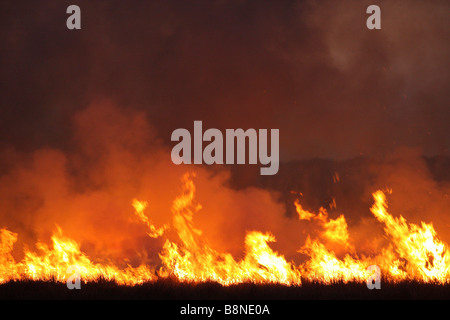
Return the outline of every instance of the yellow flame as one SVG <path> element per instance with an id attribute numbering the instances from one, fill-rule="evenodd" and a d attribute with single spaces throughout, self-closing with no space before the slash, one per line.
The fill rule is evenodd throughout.
<path id="1" fill-rule="evenodd" d="M 414 280 L 425 282 L 450 283 L 450 254 L 447 245 L 439 239 L 432 225 L 422 222 L 420 226 L 406 222 L 402 216 L 395 218 L 387 212 L 386 195 L 380 190 L 373 194 L 374 202 L 371 211 L 377 220 L 384 224 L 384 229 L 391 242 L 374 257 L 357 256 L 350 242 L 350 236 L 344 214 L 335 219 L 330 219 L 326 210 L 322 208 L 316 213 L 305 210 L 297 199 L 294 203 L 300 220 L 316 221 L 322 229 L 315 240 L 309 236 L 299 252 L 308 256 L 307 260 L 299 265 L 286 261 L 285 257 L 271 248 L 270 243 L 276 241 L 275 236 L 269 232 L 247 231 L 245 238 L 245 256 L 240 260 L 236 260 L 230 253 L 217 251 L 203 235 L 201 230 L 195 228 L 194 216 L 201 209 L 201 205 L 195 202 L 195 187 L 192 174 L 186 174 L 183 178 L 182 192 L 172 203 L 172 228 L 179 239 L 171 241 L 165 233 L 169 226 L 156 228 L 144 213 L 148 205 L 145 201 L 132 200 L 136 215 L 148 228 L 150 237 L 165 237 L 165 241 L 159 256 L 161 260 L 161 266 L 156 273 L 156 267 L 144 264 L 134 267 L 121 268 L 112 263 L 96 263 L 80 250 L 80 245 L 75 241 L 64 236 L 59 227 L 52 237 L 52 243 L 50 247 L 40 241 L 36 245 L 38 253 L 26 249 L 24 258 L 17 263 L 11 255 L 19 235 L 6 229 L 0 229 L 0 283 L 24 279 L 66 281 L 70 275 L 66 272 L 71 265 L 76 267 L 83 281 L 94 281 L 99 278 L 114 280 L 120 284 L 133 285 L 166 277 L 174 277 L 181 281 L 203 282 L 214 281 L 224 285 L 246 282 L 263 283 L 278 283 L 288 285 L 301 285 L 303 280 L 320 282 L 326 284 L 338 281 L 365 281 L 371 275 L 367 270 L 368 266 L 375 264 L 381 268 L 384 277 L 393 281 Z M 340 255 L 333 251 L 329 244 L 335 245 L 347 251 Z"/>
<path id="2" fill-rule="evenodd" d="M 375 202 L 371 209 L 371 211 L 377 219 L 385 224 L 385 232 L 392 240 L 395 247 L 395 251 L 401 259 L 406 261 L 404 268 L 406 272 L 410 277 L 426 282 L 449 282 L 450 274 L 450 253 L 446 244 L 438 239 L 436 232 L 431 224 L 421 222 L 421 226 L 413 224 L 407 224 L 405 219 L 401 216 L 397 218 L 392 217 L 387 211 L 387 206 L 385 194 L 381 191 L 377 191 L 373 195 Z"/>
<path id="3" fill-rule="evenodd" d="M 162 236 L 168 227 L 167 225 L 163 225 L 162 227 L 158 228 L 155 227 L 144 213 L 145 209 L 147 208 L 148 204 L 146 201 L 138 201 L 137 199 L 133 199 L 132 204 L 135 210 L 135 214 L 141 219 L 141 221 L 147 225 L 149 229 L 149 232 L 147 233 L 150 237 L 155 238 Z"/>

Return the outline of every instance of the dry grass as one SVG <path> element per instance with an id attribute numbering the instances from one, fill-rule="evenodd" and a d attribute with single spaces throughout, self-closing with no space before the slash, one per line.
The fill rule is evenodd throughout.
<path id="1" fill-rule="evenodd" d="M 336 283 L 329 285 L 325 285 L 317 283 L 305 282 L 301 287 L 272 284 L 258 284 L 246 283 L 224 287 L 214 282 L 202 283 L 181 283 L 172 279 L 165 279 L 134 286 L 124 286 L 100 278 L 97 282 L 83 283 L 80 290 L 69 290 L 64 283 L 59 283 L 52 281 L 26 281 L 10 282 L 0 285 L 0 299 L 127 299 L 172 300 L 266 300 L 341 299 L 450 299 L 450 285 L 427 284 L 415 282 L 388 283 L 384 282 L 380 290 L 369 290 L 364 283 Z"/>

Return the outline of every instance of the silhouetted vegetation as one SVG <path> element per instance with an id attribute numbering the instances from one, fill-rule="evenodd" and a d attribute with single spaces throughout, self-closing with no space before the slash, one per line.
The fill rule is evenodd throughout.
<path id="1" fill-rule="evenodd" d="M 51 281 L 12 281 L 0 285 L 0 299 L 127 299 L 170 300 L 225 300 L 230 299 L 249 300 L 278 300 L 319 299 L 450 299 L 450 285 L 429 284 L 405 281 L 400 283 L 393 283 L 383 282 L 380 290 L 369 290 L 364 283 L 335 283 L 328 285 L 311 282 L 305 282 L 300 286 L 287 286 L 275 284 L 260 284 L 244 283 L 225 287 L 213 282 L 199 283 L 181 283 L 172 279 L 165 279 L 134 286 L 127 286 L 119 285 L 113 281 L 101 279 L 95 282 L 83 283 L 80 290 L 69 290 L 65 283 L 59 283 Z"/>

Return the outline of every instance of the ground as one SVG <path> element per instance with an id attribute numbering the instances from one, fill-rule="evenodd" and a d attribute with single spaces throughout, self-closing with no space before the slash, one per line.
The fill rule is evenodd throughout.
<path id="1" fill-rule="evenodd" d="M 264 284 L 264 285 L 247 283 L 225 287 L 213 282 L 197 284 L 189 283 L 180 283 L 175 280 L 168 279 L 134 286 L 123 286 L 111 281 L 101 280 L 89 283 L 82 283 L 80 290 L 69 290 L 65 283 L 58 283 L 51 281 L 24 281 L 10 282 L 0 285 L 0 299 L 116 299 L 175 300 L 265 300 L 346 299 L 450 299 L 450 284 L 444 285 L 417 283 L 419 282 L 383 283 L 380 290 L 369 290 L 364 283 L 338 283 L 327 285 L 316 283 L 305 283 L 301 286 L 288 286 L 272 284 Z"/>

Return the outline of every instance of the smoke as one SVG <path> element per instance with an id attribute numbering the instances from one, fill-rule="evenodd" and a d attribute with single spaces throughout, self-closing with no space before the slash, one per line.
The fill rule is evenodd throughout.
<path id="1" fill-rule="evenodd" d="M 170 161 L 170 150 L 156 135 L 145 114 L 139 111 L 125 112 L 110 101 L 98 101 L 73 116 L 70 151 L 46 147 L 27 153 L 9 150 L 8 158 L 16 160 L 8 164 L 8 171 L 0 177 L 0 201 L 2 209 L 0 217 L 3 226 L 20 234 L 15 254 L 19 259 L 22 245 L 32 247 L 38 240 L 50 243 L 50 237 L 59 225 L 65 234 L 80 243 L 82 250 L 95 260 L 110 259 L 118 263 L 158 263 L 158 255 L 167 236 L 173 241 L 180 241 L 171 229 L 163 237 L 154 239 L 147 236 L 146 226 L 134 214 L 132 199 L 149 202 L 145 213 L 156 227 L 172 224 L 172 202 L 182 191 L 181 178 L 185 172 L 195 172 L 196 197 L 195 202 L 201 204 L 201 209 L 194 215 L 194 224 L 217 251 L 232 253 L 237 259 L 243 257 L 245 234 L 250 231 L 270 232 L 278 239 L 271 247 L 297 262 L 302 258 L 297 252 L 305 242 L 307 236 L 319 237 L 324 228 L 314 222 L 300 221 L 295 214 L 289 214 L 294 202 L 291 190 L 304 193 L 300 199 L 309 211 L 318 212 L 320 206 L 327 208 L 332 220 L 344 213 L 349 228 L 351 245 L 361 252 L 376 254 L 386 245 L 382 227 L 368 211 L 372 203 L 371 193 L 377 190 L 391 188 L 393 192 L 389 199 L 389 211 L 395 216 L 402 215 L 410 222 L 418 224 L 422 221 L 433 222 L 442 240 L 448 241 L 450 221 L 445 213 L 448 207 L 450 185 L 448 180 L 438 181 L 431 175 L 429 167 L 417 150 L 404 149 L 381 161 L 363 162 L 358 170 L 353 163 L 350 167 L 336 162 L 312 161 L 316 169 L 309 182 L 305 180 L 304 171 L 311 172 L 306 164 L 298 161 L 295 166 L 301 170 L 282 170 L 275 176 L 271 188 L 251 179 L 247 185 L 233 186 L 232 170 L 226 166 L 209 169 L 201 166 L 176 166 Z M 331 245 L 327 246 L 338 253 L 344 253 L 347 248 Z M 338 207 L 330 206 L 334 200 Z"/>
<path id="2" fill-rule="evenodd" d="M 0 36 L 5 48 L 0 54 L 2 86 L 1 144 L 29 150 L 45 145 L 65 148 L 71 135 L 69 126 L 72 115 L 97 99 L 107 98 L 126 110 L 144 110 L 149 116 L 158 136 L 169 146 L 171 132 L 177 128 L 190 128 L 195 120 L 202 120 L 206 128 L 280 128 L 282 160 L 321 158 L 346 159 L 361 155 L 368 156 L 388 155 L 400 146 L 419 148 L 424 155 L 448 155 L 449 142 L 447 100 L 449 37 L 448 5 L 447 1 L 400 1 L 380 3 L 382 14 L 382 30 L 368 30 L 365 25 L 367 17 L 365 10 L 371 1 L 257 1 L 195 1 L 189 5 L 181 1 L 162 1 L 138 2 L 131 6 L 118 1 L 82 1 L 78 3 L 82 11 L 82 30 L 70 31 L 65 28 L 66 2 L 42 1 L 38 3 L 31 1 L 25 4 L 3 3 Z"/>
<path id="3" fill-rule="evenodd" d="M 0 178 L 0 201 L 2 208 L 0 219 L 3 226 L 19 234 L 19 246 L 25 244 L 32 247 L 37 240 L 50 243 L 50 238 L 57 226 L 61 227 L 65 234 L 80 243 L 87 254 L 98 259 L 110 259 L 121 261 L 155 263 L 163 243 L 161 239 L 152 239 L 147 236 L 146 227 L 133 213 L 132 199 L 147 201 L 149 205 L 145 213 L 156 227 L 172 223 L 172 202 L 182 191 L 181 177 L 194 169 L 187 166 L 176 166 L 170 161 L 170 149 L 165 147 L 152 133 L 153 129 L 141 112 L 125 112 L 110 102 L 100 101 L 93 104 L 73 117 L 73 134 L 69 153 L 58 149 L 44 148 L 15 156 L 21 160 L 10 165 L 10 170 Z M 229 250 L 237 255 L 242 254 L 245 234 L 248 229 L 280 233 L 290 223 L 284 214 L 284 207 L 276 202 L 269 191 L 253 188 L 240 192 L 225 186 L 230 174 L 225 170 L 213 173 L 197 166 L 195 181 L 198 190 L 196 200 L 203 208 L 195 216 L 195 224 L 214 245 L 218 250 Z"/>
<path id="4" fill-rule="evenodd" d="M 448 214 L 450 202 L 450 180 L 446 179 L 444 180 L 432 175 L 431 167 L 421 155 L 419 150 L 415 149 L 402 148 L 397 150 L 384 161 L 373 165 L 370 169 L 376 175 L 376 179 L 366 188 L 371 190 L 387 188 L 392 189 L 392 196 L 390 197 L 389 206 L 392 213 L 396 216 L 401 215 L 406 218 L 408 222 L 420 225 L 421 221 L 428 223 L 432 223 L 439 236 L 448 243 L 450 240 L 450 218 Z M 448 175 L 449 170 L 444 168 Z"/>

